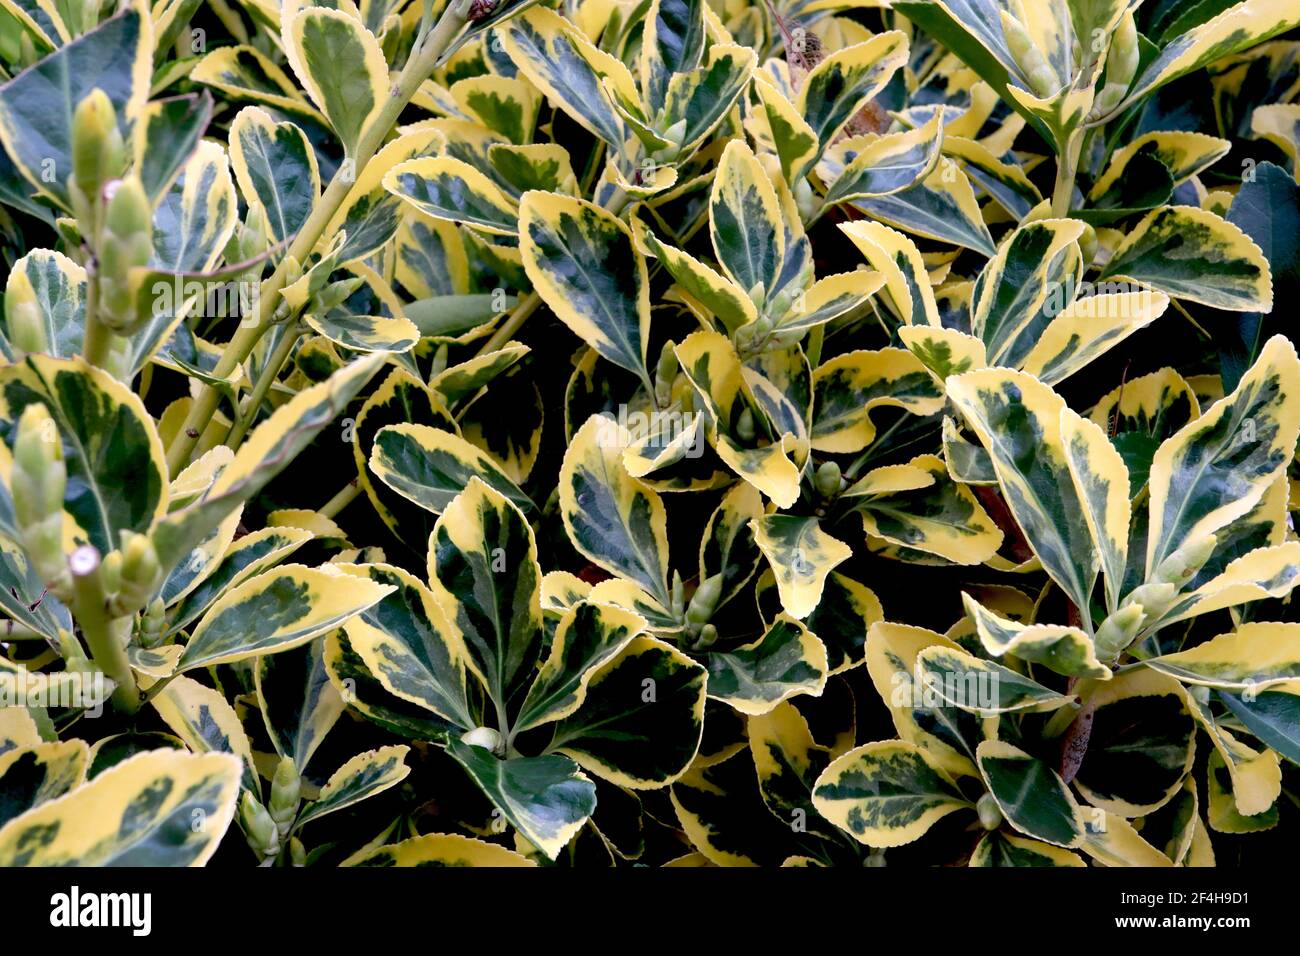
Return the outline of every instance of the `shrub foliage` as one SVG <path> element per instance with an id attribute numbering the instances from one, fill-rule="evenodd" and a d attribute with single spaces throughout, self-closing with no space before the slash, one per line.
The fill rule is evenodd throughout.
<path id="1" fill-rule="evenodd" d="M 1194 3 L 1127 0 L 456 0 L 0 2 L 0 237 L 5 279 L 0 400 L 0 864 L 416 865 L 1207 865 L 1255 860 L 1300 793 L 1300 628 L 1287 601 L 1300 569 L 1292 516 L 1300 369 L 1285 311 L 1300 290 L 1300 7 L 1292 0 Z"/>

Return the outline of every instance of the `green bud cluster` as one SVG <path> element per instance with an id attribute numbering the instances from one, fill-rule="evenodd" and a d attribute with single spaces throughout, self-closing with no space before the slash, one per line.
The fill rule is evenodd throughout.
<path id="1" fill-rule="evenodd" d="M 278 828 L 282 843 L 287 834 L 297 814 L 301 795 L 301 779 L 293 758 L 287 756 L 282 758 L 277 766 L 272 779 L 270 799 L 268 805 L 269 815 Z"/>
<path id="2" fill-rule="evenodd" d="M 1103 87 L 1096 99 L 1089 117 L 1094 119 L 1107 115 L 1122 103 L 1136 74 L 1140 56 L 1137 27 L 1131 10 L 1125 13 L 1118 26 L 1107 55 Z"/>
<path id="3" fill-rule="evenodd" d="M 64 500 L 67 478 L 60 433 L 46 407 L 37 401 L 25 408 L 19 419 L 10 484 L 16 520 L 28 558 L 44 584 L 57 596 L 64 598 L 71 593 L 71 581 L 63 548 Z"/>
<path id="4" fill-rule="evenodd" d="M 106 326 L 122 334 L 132 333 L 147 316 L 138 316 L 132 289 L 131 270 L 147 266 L 152 255 L 152 207 L 138 177 L 132 175 L 116 183 L 106 207 L 98 251 L 99 285 L 99 316 Z"/>
<path id="5" fill-rule="evenodd" d="M 1043 54 L 1036 46 L 1024 25 L 1007 11 L 1003 10 L 1001 14 L 1002 27 L 1009 51 L 1022 72 L 1032 92 L 1040 98 L 1048 98 L 1058 91 L 1059 82 Z"/>
<path id="6" fill-rule="evenodd" d="M 274 857 L 280 850 L 280 837 L 278 827 L 265 806 L 248 791 L 244 791 L 241 797 L 239 808 L 239 822 L 250 845 L 264 857 Z"/>
<path id="7" fill-rule="evenodd" d="M 1097 631 L 1094 639 L 1097 655 L 1102 661 L 1109 662 L 1114 661 L 1136 638 L 1146 618 L 1145 610 L 1141 604 L 1128 604 L 1107 617 Z"/>
<path id="8" fill-rule="evenodd" d="M 121 175 L 126 163 L 126 150 L 118 125 L 115 109 L 106 93 L 97 87 L 79 102 L 74 113 L 72 135 L 72 174 L 68 186 L 74 211 L 81 222 L 83 235 L 94 235 L 98 230 L 103 192 L 109 183 Z"/>
<path id="9" fill-rule="evenodd" d="M 660 408 L 664 408 L 671 404 L 673 387 L 679 370 L 679 362 L 676 355 L 673 342 L 669 341 L 665 345 L 657 363 L 654 383 L 656 404 Z"/>
<path id="10" fill-rule="evenodd" d="M 141 645 L 147 648 L 157 647 L 162 641 L 166 625 L 166 609 L 162 598 L 156 598 L 150 602 L 141 618 L 139 632 Z"/>
<path id="11" fill-rule="evenodd" d="M 163 570 L 152 541 L 147 535 L 127 531 L 123 533 L 123 542 L 119 585 L 114 603 L 114 610 L 119 614 L 131 613 L 148 605 L 163 581 Z"/>
<path id="12" fill-rule="evenodd" d="M 686 609 L 685 614 L 687 622 L 691 624 L 702 625 L 708 622 L 716 610 L 721 596 L 723 581 L 722 573 L 718 573 L 707 578 L 699 584 Z"/>

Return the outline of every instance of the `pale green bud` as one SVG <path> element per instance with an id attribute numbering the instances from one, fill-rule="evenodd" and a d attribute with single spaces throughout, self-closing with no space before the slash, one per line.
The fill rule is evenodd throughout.
<path id="1" fill-rule="evenodd" d="M 1057 79 L 1044 56 L 1038 49 L 1023 24 L 1004 9 L 1001 13 L 1001 20 L 1005 39 L 1013 58 L 1027 79 L 1032 90 L 1038 97 L 1045 98 L 1052 95 L 1058 86 Z"/>
<path id="2" fill-rule="evenodd" d="M 672 391 L 679 369 L 679 362 L 673 347 L 675 343 L 671 342 L 666 343 L 661 353 L 657 364 L 655 378 L 655 396 L 656 404 L 661 408 L 665 407 L 671 403 L 672 397 Z"/>
<path id="3" fill-rule="evenodd" d="M 1120 105 L 1126 93 L 1126 87 L 1106 85 L 1097 96 L 1092 109 L 1089 114 L 1090 120 L 1107 115 Z"/>
<path id="4" fill-rule="evenodd" d="M 162 582 L 163 572 L 154 545 L 148 535 L 129 532 L 123 532 L 122 581 L 117 603 L 122 612 L 134 611 L 146 605 Z"/>
<path id="5" fill-rule="evenodd" d="M 94 204 L 104 187 L 121 173 L 126 161 L 125 148 L 118 126 L 116 113 L 110 99 L 103 90 L 96 88 L 80 100 L 74 112 L 72 135 L 72 185 L 76 186 L 85 202 Z M 84 215 L 85 210 L 78 209 L 78 215 Z"/>
<path id="6" fill-rule="evenodd" d="M 21 269 L 10 273 L 5 293 L 4 302 L 6 329 L 10 343 L 17 349 L 25 353 L 40 353 L 49 349 L 41 307 L 35 291 L 25 271 Z"/>
<path id="7" fill-rule="evenodd" d="M 1001 825 L 1003 818 L 1002 812 L 995 798 L 990 793 L 985 793 L 978 801 L 976 807 L 981 826 L 988 831 L 996 830 Z"/>
<path id="8" fill-rule="evenodd" d="M 448 368 L 449 360 L 449 347 L 447 343 L 441 343 L 436 349 L 431 360 L 430 378 L 440 374 Z"/>
<path id="9" fill-rule="evenodd" d="M 271 793 L 268 808 L 271 817 L 283 832 L 292 822 L 297 812 L 301 791 L 301 779 L 292 757 L 282 757 L 277 766 L 271 782 Z"/>
<path id="10" fill-rule="evenodd" d="M 1162 561 L 1156 568 L 1152 577 L 1153 581 L 1168 583 L 1180 588 L 1200 571 L 1213 554 L 1218 544 L 1217 535 L 1208 534 L 1184 545 Z"/>
<path id="11" fill-rule="evenodd" d="M 1117 27 L 1116 33 L 1108 52 L 1105 73 L 1106 86 L 1118 86 L 1126 91 L 1135 76 L 1140 58 L 1140 50 L 1135 19 L 1131 9 L 1123 17 Z"/>
<path id="12" fill-rule="evenodd" d="M 67 478 L 60 433 L 45 406 L 37 401 L 26 406 L 19 420 L 10 483 L 15 516 L 27 554 L 41 580 L 57 594 L 66 594 L 71 583 L 63 550 L 63 504 Z"/>
<path id="13" fill-rule="evenodd" d="M 709 623 L 703 625 L 694 646 L 698 650 L 703 650 L 713 645 L 716 641 L 718 637 L 718 632 L 715 625 Z"/>
<path id="14" fill-rule="evenodd" d="M 118 183 L 107 206 L 99 258 L 100 313 L 106 325 L 118 332 L 129 333 L 138 323 L 130 282 L 131 270 L 148 265 L 152 254 L 152 208 L 138 177 L 132 175 Z"/>
<path id="15" fill-rule="evenodd" d="M 778 333 L 770 338 L 768 345 L 767 351 L 780 351 L 791 347 L 803 339 L 806 330 L 800 329 L 792 329 Z"/>
<path id="16" fill-rule="evenodd" d="M 662 134 L 662 138 L 669 141 L 673 146 L 679 149 L 683 144 L 688 122 L 683 118 L 674 123 Z"/>
<path id="17" fill-rule="evenodd" d="M 771 299 L 770 304 L 767 310 L 768 314 L 779 317 L 786 315 L 793 304 L 796 291 L 788 286 L 779 292 Z"/>
<path id="18" fill-rule="evenodd" d="M 254 848 L 265 856 L 273 855 L 279 851 L 279 830 L 264 805 L 248 792 L 243 791 L 240 802 L 240 821 L 250 843 Z"/>
<path id="19" fill-rule="evenodd" d="M 751 442 L 756 438 L 757 432 L 754 416 L 752 409 L 746 407 L 738 418 L 735 427 L 737 437 L 746 442 Z"/>
<path id="20" fill-rule="evenodd" d="M 113 551 L 102 558 L 102 579 L 105 592 L 111 595 L 116 595 L 120 589 L 123 560 L 121 551 Z"/>
<path id="21" fill-rule="evenodd" d="M 819 466 L 814 477 L 814 484 L 819 494 L 824 498 L 830 498 L 836 495 L 840 490 L 842 482 L 842 473 L 839 465 L 833 461 L 826 461 Z"/>
<path id="22" fill-rule="evenodd" d="M 671 608 L 675 615 L 680 617 L 684 612 L 685 605 L 684 584 L 679 571 L 674 570 L 670 590 L 670 598 Z"/>
<path id="23" fill-rule="evenodd" d="M 794 184 L 792 191 L 796 206 L 802 219 L 805 223 L 812 219 L 817 212 L 818 202 L 808 179 L 804 177 Z"/>
<path id="24" fill-rule="evenodd" d="M 1127 597 L 1124 602 L 1125 606 L 1136 604 L 1141 606 L 1145 612 L 1148 620 L 1153 620 L 1159 617 L 1173 602 L 1177 597 L 1178 589 L 1175 585 L 1160 581 L 1150 581 L 1135 589 Z"/>
<path id="25" fill-rule="evenodd" d="M 686 621 L 695 624 L 704 624 L 709 621 L 716 609 L 721 596 L 723 577 L 720 572 L 707 578 L 701 583 L 692 597 L 686 611 Z"/>
<path id="26" fill-rule="evenodd" d="M 251 260 L 265 251 L 268 246 L 268 239 L 265 214 L 260 205 L 255 204 L 250 206 L 244 222 L 237 232 L 238 240 L 235 261 L 240 262 Z"/>
<path id="27" fill-rule="evenodd" d="M 166 624 L 166 609 L 164 601 L 159 597 L 150 602 L 141 620 L 140 630 L 141 634 L 141 644 L 147 648 L 157 647 L 161 640 Z"/>
<path id="28" fill-rule="evenodd" d="M 1095 644 L 1098 657 L 1104 661 L 1114 661 L 1122 651 L 1130 645 L 1137 636 L 1146 617 L 1143 605 L 1134 603 L 1126 605 L 1107 617 L 1098 629 L 1095 636 Z"/>
<path id="29" fill-rule="evenodd" d="M 361 277 L 354 277 L 337 281 L 327 285 L 314 295 L 306 310 L 308 314 L 318 314 L 328 312 L 339 306 L 365 283 L 365 279 Z"/>

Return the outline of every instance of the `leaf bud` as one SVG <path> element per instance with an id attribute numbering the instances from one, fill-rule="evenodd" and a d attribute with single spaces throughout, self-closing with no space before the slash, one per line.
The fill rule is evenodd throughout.
<path id="1" fill-rule="evenodd" d="M 716 609 L 721 596 L 723 577 L 720 572 L 703 580 L 694 593 L 686 610 L 686 618 L 688 622 L 696 624 L 704 624 L 709 621 Z"/>
<path id="2" fill-rule="evenodd" d="M 793 304 L 796 292 L 792 285 L 787 285 L 771 299 L 770 304 L 766 311 L 772 316 L 781 317 L 786 315 Z"/>
<path id="3" fill-rule="evenodd" d="M 160 597 L 152 600 L 147 607 L 141 620 L 140 631 L 141 645 L 147 648 L 156 647 L 161 642 L 166 625 L 166 609 L 164 601 Z"/>
<path id="4" fill-rule="evenodd" d="M 36 293 L 25 271 L 18 269 L 10 273 L 5 292 L 4 303 L 6 330 L 10 343 L 17 349 L 25 353 L 37 353 L 46 351 L 49 347 L 45 330 L 42 313 Z"/>
<path id="5" fill-rule="evenodd" d="M 1185 544 L 1162 561 L 1155 569 L 1152 580 L 1172 584 L 1180 589 L 1201 570 L 1212 555 L 1218 544 L 1217 535 L 1208 534 Z"/>
<path id="6" fill-rule="evenodd" d="M 119 182 L 113 191 L 106 210 L 103 234 L 99 252 L 99 280 L 101 316 L 108 327 L 123 333 L 129 333 L 137 323 L 131 288 L 131 270 L 146 266 L 152 255 L 152 207 L 137 176 L 132 176 Z"/>
<path id="7" fill-rule="evenodd" d="M 107 94 L 102 89 L 96 88 L 80 100 L 74 112 L 72 134 L 72 180 L 84 199 L 92 203 L 99 197 L 105 185 L 120 174 L 125 164 L 125 148 L 119 129 L 115 110 Z"/>
<path id="8" fill-rule="evenodd" d="M 102 578 L 105 591 L 111 595 L 116 595 L 120 591 L 123 560 L 121 552 L 115 550 L 104 556 L 102 560 Z"/>
<path id="9" fill-rule="evenodd" d="M 1140 58 L 1137 29 L 1133 13 L 1130 9 L 1124 15 L 1118 25 L 1108 53 L 1105 72 L 1106 87 L 1114 86 L 1127 91 L 1136 73 Z"/>
<path id="10" fill-rule="evenodd" d="M 301 779 L 292 757 L 282 757 L 272 777 L 270 799 L 268 807 L 270 815 L 282 832 L 286 831 L 297 813 L 301 792 Z"/>
<path id="11" fill-rule="evenodd" d="M 264 806 L 249 791 L 243 791 L 241 798 L 239 811 L 241 824 L 252 847 L 265 856 L 272 856 L 279 851 L 279 834 L 277 826 Z"/>
<path id="12" fill-rule="evenodd" d="M 675 616 L 681 617 L 685 607 L 684 584 L 679 571 L 674 570 L 670 591 L 670 597 L 671 609 Z"/>
<path id="13" fill-rule="evenodd" d="M 43 403 L 33 402 L 25 408 L 19 420 L 10 482 L 15 516 L 27 555 L 42 581 L 56 593 L 67 593 L 70 581 L 63 550 L 64 497 L 67 481 L 61 437 L 52 418 Z"/>
<path id="14" fill-rule="evenodd" d="M 686 119 L 682 118 L 674 123 L 662 134 L 662 138 L 670 142 L 679 150 L 684 141 L 687 125 Z"/>
<path id="15" fill-rule="evenodd" d="M 1038 49 L 1023 24 L 1004 9 L 1001 16 L 1003 31 L 1009 51 L 1027 80 L 1032 91 L 1041 98 L 1049 97 L 1056 91 L 1058 84 L 1057 79 L 1044 56 Z"/>
<path id="16" fill-rule="evenodd" d="M 1113 661 L 1128 647 L 1137 636 L 1146 617 L 1145 608 L 1140 604 L 1135 603 L 1126 605 L 1107 617 L 1097 630 L 1094 641 L 1098 657 L 1104 661 Z"/>
<path id="17" fill-rule="evenodd" d="M 978 800 L 976 808 L 981 826 L 988 831 L 996 830 L 1002 824 L 1003 814 L 995 798 L 990 793 L 986 793 Z"/>
<path id="18" fill-rule="evenodd" d="M 238 244 L 236 252 L 236 261 L 241 262 L 251 260 L 265 251 L 268 246 L 265 214 L 260 204 L 251 204 L 244 222 L 238 230 Z"/>
<path id="19" fill-rule="evenodd" d="M 670 341 L 664 347 L 657 364 L 655 378 L 655 399 L 658 407 L 663 408 L 670 404 L 672 399 L 672 391 L 679 369 L 679 362 L 674 349 L 674 343 Z"/>
<path id="20" fill-rule="evenodd" d="M 839 464 L 833 461 L 826 461 L 819 466 L 815 474 L 814 483 L 819 494 L 824 498 L 832 498 L 840 491 L 842 483 L 842 474 Z"/>
<path id="21" fill-rule="evenodd" d="M 751 442 L 756 438 L 757 432 L 756 425 L 752 408 L 746 407 L 741 413 L 736 422 L 735 429 L 737 437 L 746 442 Z"/>
<path id="22" fill-rule="evenodd" d="M 812 219 L 816 213 L 818 204 L 810 183 L 807 178 L 804 177 L 794 184 L 792 191 L 796 206 L 802 219 L 805 223 Z"/>
<path id="23" fill-rule="evenodd" d="M 122 580 L 117 603 L 124 613 L 136 610 L 148 604 L 162 581 L 163 573 L 153 542 L 148 535 L 129 532 L 123 532 L 123 547 Z"/>
<path id="24" fill-rule="evenodd" d="M 1163 613 L 1176 598 L 1178 590 L 1174 585 L 1167 582 L 1152 580 L 1134 589 L 1125 600 L 1124 605 L 1137 604 L 1142 606 L 1149 619 L 1154 619 Z"/>
<path id="25" fill-rule="evenodd" d="M 1107 85 L 1102 90 L 1097 96 L 1088 117 L 1090 120 L 1099 118 L 1108 114 L 1118 107 L 1123 100 L 1126 92 L 1125 88 Z"/>

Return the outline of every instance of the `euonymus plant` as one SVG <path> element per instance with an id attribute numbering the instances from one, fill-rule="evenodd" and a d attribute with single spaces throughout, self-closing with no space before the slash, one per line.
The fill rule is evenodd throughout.
<path id="1" fill-rule="evenodd" d="M 4 281 L 0 431 L 0 865 L 748 865 L 1195 866 L 1249 863 L 1277 851 L 1255 834 L 1293 823 L 1300 786 L 1300 624 L 1288 600 L 1300 576 L 1293 456 L 1300 428 L 1300 366 L 1285 310 L 1300 292 L 1300 12 L 1295 0 L 323 0 L 0 0 L 0 236 Z"/>

